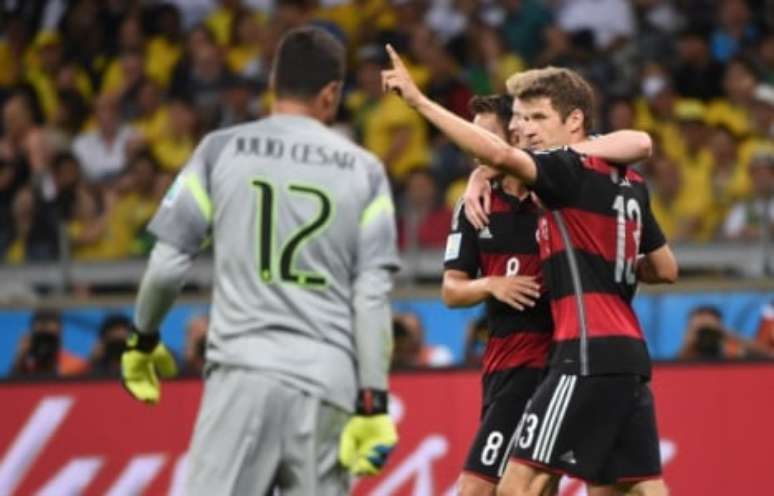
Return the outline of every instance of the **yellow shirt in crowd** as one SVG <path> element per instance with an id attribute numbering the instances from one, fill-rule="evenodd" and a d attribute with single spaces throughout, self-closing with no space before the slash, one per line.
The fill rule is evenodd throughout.
<path id="1" fill-rule="evenodd" d="M 73 259 L 83 261 L 113 260 L 126 258 L 136 252 L 134 245 L 138 235 L 153 215 L 157 206 L 155 199 L 143 197 L 136 193 L 129 193 L 119 198 L 108 214 L 107 226 L 101 238 L 93 243 L 74 246 L 72 250 Z M 75 220 L 68 223 L 68 234 L 71 239 L 79 237 L 86 227 L 87 222 Z"/>
<path id="2" fill-rule="evenodd" d="M 384 160 L 393 143 L 393 135 L 398 129 L 407 128 L 410 134 L 409 142 L 401 155 L 395 158 L 391 164 L 385 164 L 388 168 L 388 173 L 399 182 L 412 168 L 428 166 L 429 161 L 428 140 L 426 124 L 420 116 L 396 95 L 390 94 L 384 96 L 375 102 L 366 102 L 364 95 L 356 93 L 350 96 L 347 103 L 351 110 L 360 114 L 359 118 L 362 128 L 364 146 Z"/>

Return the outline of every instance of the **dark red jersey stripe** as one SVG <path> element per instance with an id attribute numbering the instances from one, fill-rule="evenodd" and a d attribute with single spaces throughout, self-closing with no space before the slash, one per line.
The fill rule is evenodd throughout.
<path id="1" fill-rule="evenodd" d="M 522 332 L 516 331 L 505 337 L 491 337 L 488 341 L 483 360 L 484 374 L 515 367 L 545 367 L 552 339 L 550 333 Z"/>
<path id="2" fill-rule="evenodd" d="M 614 262 L 616 258 L 618 225 L 618 220 L 611 207 L 611 216 L 604 215 L 574 208 L 564 208 L 561 212 L 568 230 L 573 247 L 577 250 L 581 250 L 598 255 L 608 261 Z M 541 254 L 545 259 L 549 254 L 554 255 L 564 250 L 558 227 L 552 216 L 546 216 L 548 232 L 548 245 L 541 247 Z M 636 255 L 634 238 L 637 225 L 635 221 L 626 220 L 625 225 L 625 244 L 624 257 L 630 259 Z"/>
<path id="3" fill-rule="evenodd" d="M 639 322 L 630 305 L 616 295 L 597 293 L 584 293 L 583 300 L 585 305 L 589 338 L 613 336 L 621 336 L 643 340 L 643 335 Z M 576 297 L 572 295 L 551 302 L 552 312 L 555 325 L 554 340 L 559 341 L 579 338 L 578 312 L 576 306 Z"/>

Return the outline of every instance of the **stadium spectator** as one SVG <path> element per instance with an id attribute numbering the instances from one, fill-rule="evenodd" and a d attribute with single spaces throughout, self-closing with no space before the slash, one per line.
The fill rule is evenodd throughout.
<path id="1" fill-rule="evenodd" d="M 439 367 L 451 365 L 453 358 L 449 349 L 443 346 L 430 346 L 425 343 L 424 329 L 421 320 L 416 314 L 408 313 L 404 314 L 394 314 L 393 319 L 393 329 L 394 343 L 391 368 L 395 369 L 425 367 Z"/>
<path id="2" fill-rule="evenodd" d="M 53 119 L 45 129 L 45 138 L 46 142 L 52 151 L 59 152 L 71 152 L 73 141 L 82 130 L 86 121 L 89 116 L 89 110 L 87 101 L 78 91 L 67 89 L 58 91 L 58 104 L 56 113 Z"/>
<path id="3" fill-rule="evenodd" d="M 99 339 L 92 349 L 90 360 L 90 372 L 95 374 L 104 375 L 115 375 L 120 374 L 121 368 L 121 356 L 126 347 L 126 341 L 131 330 L 131 320 L 126 316 L 122 314 L 109 314 L 103 320 L 99 328 Z"/>
<path id="4" fill-rule="evenodd" d="M 101 192 L 98 188 L 85 184 L 80 184 L 75 191 L 73 214 L 67 225 L 67 231 L 73 259 L 77 261 L 91 261 L 108 259 L 107 253 L 110 249 L 110 241 L 108 231 L 108 217 L 114 201 L 114 195 L 106 194 L 104 198 Z"/>
<path id="5" fill-rule="evenodd" d="M 226 60 L 230 70 L 237 75 L 257 81 L 267 82 L 267 66 L 264 62 L 264 47 L 266 34 L 263 29 L 262 22 L 257 15 L 249 11 L 243 11 L 238 14 L 234 20 L 230 44 L 227 51 Z"/>
<path id="6" fill-rule="evenodd" d="M 43 132 L 35 123 L 32 105 L 26 93 L 18 92 L 11 95 L 3 106 L 3 133 L 0 137 L 0 257 L 8 250 L 12 239 L 26 239 L 26 235 L 33 230 L 34 216 L 27 214 L 33 206 L 32 199 L 16 199 L 23 190 L 28 197 L 32 195 L 29 185 L 31 179 L 43 177 L 48 166 L 50 153 Z"/>
<path id="7" fill-rule="evenodd" d="M 228 88 L 233 75 L 228 69 L 221 51 L 216 44 L 210 42 L 207 36 L 202 37 L 200 30 L 196 35 L 189 38 L 189 46 L 188 57 L 178 64 L 175 70 L 170 91 L 174 95 L 191 101 L 203 125 L 208 129 L 214 128 L 218 121 L 221 98 L 222 92 Z"/>
<path id="8" fill-rule="evenodd" d="M 50 309 L 39 309 L 31 315 L 29 332 L 20 341 L 13 367 L 13 374 L 19 376 L 67 376 L 82 373 L 86 368 L 86 362 L 62 349 L 62 320 L 60 312 Z"/>
<path id="9" fill-rule="evenodd" d="M 233 79 L 229 88 L 226 92 L 223 104 L 221 111 L 220 122 L 219 126 L 223 127 L 235 125 L 251 121 L 260 117 L 265 111 L 256 93 L 259 86 L 252 80 L 241 77 L 238 77 Z"/>
<path id="10" fill-rule="evenodd" d="M 505 81 L 513 74 L 522 71 L 527 67 L 521 58 L 507 50 L 504 40 L 498 30 L 483 24 L 473 26 L 475 30 L 472 37 L 475 43 L 470 51 L 465 78 L 470 83 L 470 89 L 476 94 L 505 93 Z"/>
<path id="11" fill-rule="evenodd" d="M 13 234 L 5 255 L 5 262 L 11 264 L 19 264 L 32 261 L 50 260 L 55 258 L 57 251 L 56 224 L 52 225 L 52 218 L 44 214 L 50 213 L 45 207 L 44 202 L 32 187 L 24 187 L 14 198 L 12 209 L 12 221 Z"/>
<path id="12" fill-rule="evenodd" d="M 448 228 L 451 222 L 452 213 L 441 197 L 436 180 L 430 171 L 426 169 L 413 169 L 405 180 L 405 187 L 400 204 L 399 217 L 399 244 L 402 250 L 409 250 L 441 248 L 445 245 Z"/>
<path id="13" fill-rule="evenodd" d="M 136 129 L 143 142 L 147 146 L 151 146 L 161 140 L 171 125 L 171 120 L 169 106 L 160 86 L 151 80 L 145 78 L 137 94 L 137 114 L 131 126 Z"/>
<path id="14" fill-rule="evenodd" d="M 26 26 L 22 19 L 12 17 L 4 20 L 4 37 L 0 41 L 0 88 L 6 88 L 11 87 L 21 82 L 24 68 L 24 54 L 28 41 L 29 34 Z"/>
<path id="15" fill-rule="evenodd" d="M 635 129 L 636 110 L 631 100 L 624 98 L 618 98 L 609 102 L 607 116 L 607 129 L 610 131 L 629 129 Z"/>
<path id="16" fill-rule="evenodd" d="M 712 58 L 706 32 L 698 27 L 692 27 L 682 32 L 677 39 L 677 61 L 672 74 L 676 90 L 684 97 L 700 99 L 706 101 L 723 96 L 722 84 L 724 69 L 723 64 Z"/>
<path id="17" fill-rule="evenodd" d="M 754 196 L 746 200 L 739 202 L 732 207 L 723 226 L 723 234 L 726 238 L 733 239 L 750 240 L 759 239 L 765 235 L 771 240 L 772 226 L 774 226 L 774 148 L 761 150 L 752 160 L 749 167 L 749 174 Z"/>
<path id="18" fill-rule="evenodd" d="M 151 152 L 163 172 L 175 174 L 193 153 L 196 142 L 198 125 L 197 116 L 190 104 L 185 100 L 178 98 L 172 98 L 167 106 L 167 124 L 149 143 Z"/>
<path id="19" fill-rule="evenodd" d="M 118 37 L 117 55 L 108 63 L 103 75 L 100 90 L 100 94 L 110 94 L 122 99 L 133 89 L 137 86 L 144 76 L 146 67 L 145 50 L 146 40 L 142 25 L 142 20 L 138 11 L 123 19 L 118 30 Z"/>
<path id="20" fill-rule="evenodd" d="M 19 91 L 10 96 L 3 105 L 3 133 L 0 139 L 0 159 L 13 167 L 15 177 L 23 177 L 25 181 L 29 176 L 42 173 L 49 164 L 50 152 L 41 128 L 36 121 L 36 113 L 29 92 Z"/>
<path id="21" fill-rule="evenodd" d="M 80 185 L 76 192 L 74 212 L 67 229 L 72 247 L 72 255 L 74 260 L 115 260 L 147 253 L 152 243 L 144 229 L 148 221 L 154 213 L 159 200 L 161 187 L 157 182 L 157 165 L 150 155 L 141 153 L 133 158 L 124 174 L 117 179 L 113 187 L 103 191 L 87 184 Z"/>
<path id="22" fill-rule="evenodd" d="M 749 357 L 760 357 L 761 353 L 757 346 L 745 340 L 724 326 L 722 314 L 718 307 L 707 305 L 702 305 L 694 308 L 690 313 L 682 347 L 678 355 L 679 359 L 686 360 L 714 360 L 737 359 Z"/>
<path id="23" fill-rule="evenodd" d="M 746 59 L 738 57 L 728 61 L 723 79 L 724 98 L 717 99 L 709 104 L 705 118 L 707 123 L 711 125 L 724 125 L 730 129 L 738 136 L 745 136 L 751 132 L 751 112 L 755 104 L 755 91 L 758 84 L 758 78 L 754 66 Z"/>
<path id="24" fill-rule="evenodd" d="M 410 40 L 411 44 L 411 52 L 419 63 L 427 69 L 429 78 L 426 83 L 426 90 L 428 94 L 446 108 L 466 118 L 470 117 L 468 109 L 468 103 L 473 94 L 462 77 L 461 69 L 451 56 L 442 46 L 433 32 L 423 26 L 416 28 L 413 32 Z"/>
<path id="25" fill-rule="evenodd" d="M 733 204 L 747 197 L 750 190 L 750 179 L 739 153 L 740 142 L 729 129 L 723 126 L 718 126 L 711 130 L 708 145 L 713 158 L 713 170 L 711 176 L 712 189 L 710 194 L 711 206 L 705 211 L 706 221 L 712 229 L 711 235 L 715 236 Z"/>
<path id="26" fill-rule="evenodd" d="M 537 0 L 505 0 L 500 2 L 505 10 L 505 16 L 500 27 L 509 49 L 527 61 L 531 61 L 541 51 L 543 44 L 542 31 L 551 23 L 552 15 L 550 10 Z"/>
<path id="27" fill-rule="evenodd" d="M 465 342 L 463 350 L 463 358 L 465 366 L 474 367 L 481 367 L 489 335 L 487 316 L 482 316 L 472 321 L 467 328 L 465 338 Z"/>
<path id="28" fill-rule="evenodd" d="M 679 148 L 673 149 L 674 157 L 679 168 L 683 184 L 691 184 L 690 199 L 697 204 L 695 208 L 703 213 L 707 211 L 712 201 L 712 176 L 714 167 L 713 156 L 707 145 L 709 129 L 705 123 L 706 108 L 700 101 L 684 99 L 675 105 L 674 114 L 678 122 L 681 138 Z M 715 226 L 708 222 L 713 219 L 702 216 L 700 229 L 694 233 L 698 241 L 705 241 L 710 238 L 713 233 Z"/>
<path id="29" fill-rule="evenodd" d="M 762 309 L 761 314 L 761 319 L 756 332 L 756 343 L 764 350 L 768 353 L 771 358 L 774 358 L 774 301 L 767 303 Z"/>
<path id="30" fill-rule="evenodd" d="M 186 326 L 186 335 L 183 353 L 183 367 L 186 372 L 198 374 L 202 373 L 205 361 L 206 336 L 209 324 L 209 318 L 205 315 L 199 315 L 190 319 Z"/>
<path id="31" fill-rule="evenodd" d="M 131 127 L 122 123 L 119 113 L 118 104 L 114 96 L 102 95 L 95 101 L 95 129 L 81 133 L 75 140 L 73 144 L 73 151 L 78 158 L 85 178 L 91 182 L 101 183 L 113 179 L 123 171 L 127 163 L 131 146 L 137 135 L 135 130 Z"/>
<path id="32" fill-rule="evenodd" d="M 206 18 L 206 24 L 213 34 L 214 38 L 218 45 L 225 46 L 231 42 L 234 31 L 234 26 L 237 22 L 238 16 L 247 10 L 242 4 L 242 0 L 218 0 L 218 6 Z"/>
<path id="33" fill-rule="evenodd" d="M 182 55 L 182 48 L 183 34 L 180 15 L 180 11 L 174 6 L 168 3 L 163 3 L 152 13 L 155 20 L 155 33 L 148 41 L 146 47 L 146 75 L 164 88 L 168 87 L 172 75 L 172 71 Z"/>
<path id="34" fill-rule="evenodd" d="M 93 92 L 91 82 L 86 74 L 76 65 L 66 61 L 63 54 L 62 40 L 58 33 L 44 30 L 37 35 L 28 58 L 28 62 L 24 77 L 34 90 L 36 97 L 46 121 L 50 122 L 55 119 L 58 108 L 58 89 L 67 89 L 79 91 L 84 98 L 90 98 Z"/>
<path id="35" fill-rule="evenodd" d="M 756 41 L 759 34 L 748 5 L 744 0 L 724 0 L 720 5 L 718 12 L 718 25 L 711 37 L 711 44 L 713 56 L 721 62 L 725 62 Z"/>
<path id="36" fill-rule="evenodd" d="M 694 201 L 689 190 L 683 187 L 684 183 L 683 177 L 672 159 L 663 154 L 658 154 L 649 161 L 647 170 L 650 178 L 651 209 L 667 239 L 677 242 L 697 240 L 702 221 L 702 215 L 706 206 L 699 202 Z"/>
<path id="37" fill-rule="evenodd" d="M 603 50 L 607 49 L 619 41 L 632 38 L 636 33 L 637 26 L 632 4 L 625 0 L 573 0 L 565 2 L 560 2 L 557 14 L 557 21 L 563 30 L 572 33 L 585 30 L 592 31 L 595 47 Z"/>
<path id="38" fill-rule="evenodd" d="M 758 47 L 756 58 L 757 63 L 762 75 L 762 81 L 764 81 L 770 85 L 774 85 L 774 33 L 769 33 L 761 42 Z"/>
<path id="39" fill-rule="evenodd" d="M 427 166 L 429 160 L 426 124 L 419 116 L 395 95 L 383 93 L 381 85 L 381 71 L 385 56 L 382 46 L 368 45 L 358 52 L 357 89 L 347 97 L 346 106 L 353 118 L 355 134 L 359 141 L 382 160 L 391 178 L 399 182 L 404 181 L 410 169 Z"/>

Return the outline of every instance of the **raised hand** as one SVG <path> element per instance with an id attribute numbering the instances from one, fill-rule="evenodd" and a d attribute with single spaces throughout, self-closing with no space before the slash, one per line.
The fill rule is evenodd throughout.
<path id="1" fill-rule="evenodd" d="M 416 107 L 424 97 L 424 96 L 414 82 L 408 70 L 400 57 L 391 45 L 387 43 L 386 48 L 394 68 L 382 71 L 382 84 L 384 92 L 392 91 L 402 98 L 412 107 Z"/>

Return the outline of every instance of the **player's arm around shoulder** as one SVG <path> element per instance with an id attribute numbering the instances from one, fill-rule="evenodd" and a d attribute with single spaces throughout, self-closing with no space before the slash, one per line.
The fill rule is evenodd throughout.
<path id="1" fill-rule="evenodd" d="M 613 163 L 624 165 L 632 164 L 649 158 L 653 151 L 653 143 L 649 134 L 643 131 L 631 130 L 620 130 L 572 145 L 571 148 L 580 154 L 594 156 Z"/>

